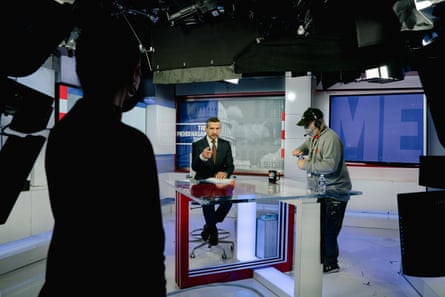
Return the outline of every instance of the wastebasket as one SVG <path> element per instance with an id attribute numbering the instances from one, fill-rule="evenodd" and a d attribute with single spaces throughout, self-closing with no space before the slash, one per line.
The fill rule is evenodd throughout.
<path id="1" fill-rule="evenodd" d="M 256 242 L 256 256 L 259 258 L 266 258 L 273 257 L 277 256 L 277 248 L 278 218 L 278 214 L 274 213 L 261 214 L 257 219 Z"/>

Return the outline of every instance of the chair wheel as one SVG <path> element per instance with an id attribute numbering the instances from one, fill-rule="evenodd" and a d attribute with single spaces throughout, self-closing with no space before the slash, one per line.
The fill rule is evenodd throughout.
<path id="1" fill-rule="evenodd" d="M 190 258 L 195 258 L 195 254 L 193 253 L 191 253 L 190 256 Z"/>

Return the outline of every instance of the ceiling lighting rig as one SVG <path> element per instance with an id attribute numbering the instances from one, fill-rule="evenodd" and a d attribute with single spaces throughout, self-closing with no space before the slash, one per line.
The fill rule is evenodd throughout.
<path id="1" fill-rule="evenodd" d="M 257 39 L 257 44 L 268 38 L 275 38 L 285 35 L 300 36 L 305 37 L 311 34 L 312 27 L 314 20 L 314 13 L 316 13 L 318 9 L 323 9 L 328 0 L 289 0 L 282 3 L 281 7 L 274 9 L 264 3 L 251 6 L 253 16 L 257 19 L 259 26 L 259 36 Z"/>
<path id="2" fill-rule="evenodd" d="M 309 33 L 312 23 L 313 19 L 311 13 L 311 7 L 312 1 L 305 1 L 299 0 L 297 1 L 293 1 L 293 5 L 294 5 L 296 10 L 297 30 L 297 35 L 301 36 L 305 36 L 309 35 Z M 326 2 L 328 1 L 323 1 Z"/>
<path id="3" fill-rule="evenodd" d="M 126 6 L 121 2 L 116 0 L 114 1 L 113 2 L 113 7 L 111 11 L 111 16 L 116 15 L 122 14 L 139 15 L 145 17 L 151 21 L 152 23 L 156 23 L 159 19 L 159 8 L 153 8 L 149 9 L 145 8 L 133 8 L 128 6 Z"/>
<path id="4" fill-rule="evenodd" d="M 165 1 L 159 1 L 161 5 L 161 9 L 165 12 L 167 20 L 172 27 L 177 24 L 189 26 L 204 23 L 209 19 L 223 15 L 225 12 L 224 6 L 218 4 L 217 0 L 198 0 L 190 4 L 176 9 L 170 5 Z"/>

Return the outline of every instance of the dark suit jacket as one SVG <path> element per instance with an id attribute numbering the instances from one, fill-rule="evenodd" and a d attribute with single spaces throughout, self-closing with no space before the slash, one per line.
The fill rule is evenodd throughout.
<path id="1" fill-rule="evenodd" d="M 192 169 L 196 172 L 195 179 L 205 179 L 210 177 L 214 177 L 218 171 L 223 171 L 227 173 L 227 177 L 231 176 L 234 170 L 233 158 L 232 153 L 230 142 L 221 138 L 218 138 L 217 146 L 217 150 L 216 163 L 214 164 L 212 158 L 207 161 L 202 161 L 199 156 L 204 149 L 205 148 L 210 146 L 207 140 L 207 135 L 192 144 Z"/>
<path id="2" fill-rule="evenodd" d="M 96 104 L 93 99 L 80 99 L 65 117 L 52 129 L 47 142 L 46 157 L 45 162 L 50 202 L 54 219 L 54 228 L 47 258 L 46 281 L 38 297 L 71 296 L 138 296 L 149 288 L 151 296 L 166 296 L 165 265 L 164 248 L 165 241 L 159 192 L 157 169 L 152 146 L 147 136 L 138 130 L 125 124 L 120 121 L 120 113 L 105 104 Z M 150 273 L 140 273 L 139 267 L 149 267 Z M 148 240 L 140 234 L 150 234 Z M 83 271 L 80 280 L 78 271 Z"/>

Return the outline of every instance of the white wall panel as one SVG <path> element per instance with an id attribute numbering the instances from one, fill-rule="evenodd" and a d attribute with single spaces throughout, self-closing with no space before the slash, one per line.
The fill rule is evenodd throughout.
<path id="1" fill-rule="evenodd" d="M 144 133 L 146 133 L 146 107 L 144 106 L 136 106 L 132 109 L 122 114 L 122 121 L 127 124 L 132 126 Z"/>
<path id="2" fill-rule="evenodd" d="M 146 134 L 150 139 L 154 147 L 154 151 L 156 155 L 161 154 L 175 154 L 176 150 L 176 109 L 159 105 L 148 105 L 147 108 L 147 119 Z"/>
<path id="3" fill-rule="evenodd" d="M 285 77 L 285 95 L 286 99 L 285 104 L 285 121 L 284 125 L 285 129 L 285 134 L 284 169 L 284 173 L 287 178 L 298 178 L 305 175 L 305 172 L 297 168 L 295 157 L 291 156 L 291 151 L 300 144 L 305 141 L 304 134 L 304 127 L 296 127 L 296 122 L 299 120 L 306 109 L 311 106 L 312 94 L 312 77 L 308 75 L 309 76 L 295 77 Z"/>

